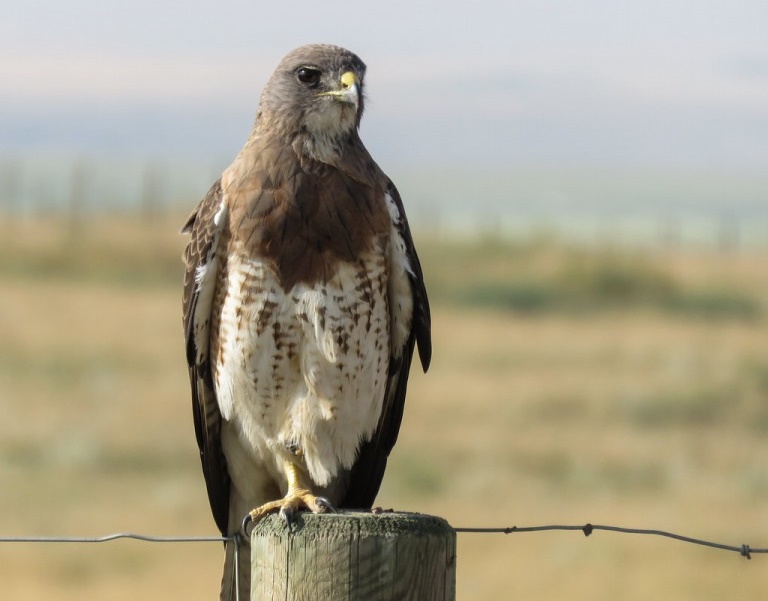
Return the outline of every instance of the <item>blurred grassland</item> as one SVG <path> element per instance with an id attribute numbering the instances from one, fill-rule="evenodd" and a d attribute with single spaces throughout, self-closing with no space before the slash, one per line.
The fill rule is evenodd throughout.
<path id="1" fill-rule="evenodd" d="M 578 246 L 547 236 L 521 241 L 454 241 L 415 232 L 433 306 L 434 363 L 427 377 L 414 367 L 403 428 L 377 503 L 383 506 L 442 515 L 456 526 L 501 526 L 588 522 L 665 529 L 733 544 L 768 545 L 768 250 L 755 248 L 726 253 L 703 249 L 637 249 L 618 245 Z M 181 252 L 186 239 L 177 234 L 183 215 L 173 220 L 105 219 L 65 227 L 57 222 L 0 221 L 0 534 L 95 535 L 124 530 L 155 534 L 214 534 L 195 446 L 180 321 Z M 764 593 L 766 555 L 747 561 L 733 555 L 671 541 L 598 533 L 587 539 L 574 534 L 459 535 L 459 599 L 723 599 Z M 214 599 L 219 584 L 222 551 L 216 544 L 157 545 L 126 541 L 97 545 L 0 545 L 2 599 Z"/>

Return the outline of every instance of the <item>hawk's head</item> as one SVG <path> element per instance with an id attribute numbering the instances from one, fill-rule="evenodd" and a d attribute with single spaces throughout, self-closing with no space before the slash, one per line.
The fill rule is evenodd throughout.
<path id="1" fill-rule="evenodd" d="M 341 152 L 344 144 L 357 131 L 363 111 L 363 81 L 366 67 L 360 58 L 348 50 L 333 45 L 315 44 L 297 48 L 283 58 L 264 89 L 257 119 L 257 126 L 260 131 L 268 131 L 285 137 L 300 151 L 313 158 L 323 161 Z"/>

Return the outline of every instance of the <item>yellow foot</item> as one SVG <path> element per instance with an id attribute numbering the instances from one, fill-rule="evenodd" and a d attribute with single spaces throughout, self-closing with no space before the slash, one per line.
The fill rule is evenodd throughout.
<path id="1" fill-rule="evenodd" d="M 316 513 L 336 512 L 334 507 L 328 499 L 314 495 L 311 490 L 311 483 L 307 475 L 300 467 L 293 463 L 287 463 L 285 467 L 288 484 L 288 491 L 284 498 L 266 503 L 252 510 L 249 514 L 250 521 L 255 524 L 269 514 L 278 511 L 289 527 L 298 511 L 307 510 Z"/>
<path id="2" fill-rule="evenodd" d="M 296 513 L 302 510 L 308 510 L 314 513 L 323 513 L 335 511 L 330 501 L 323 497 L 319 497 L 312 494 L 308 491 L 296 492 L 290 493 L 282 499 L 270 502 L 252 510 L 249 514 L 252 523 L 256 523 L 271 513 L 279 511 L 281 517 L 290 525 Z"/>

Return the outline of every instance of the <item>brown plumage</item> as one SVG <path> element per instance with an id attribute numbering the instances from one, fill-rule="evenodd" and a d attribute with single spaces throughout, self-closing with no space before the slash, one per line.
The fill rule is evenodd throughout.
<path id="1" fill-rule="evenodd" d="M 417 343 L 423 369 L 427 369 L 431 355 L 429 306 L 418 261 L 398 191 L 369 155 L 357 133 L 363 109 L 364 64 L 355 54 L 335 46 L 313 45 L 294 50 L 282 60 L 264 90 L 253 132 L 237 157 L 182 228 L 192 236 L 185 253 L 184 326 L 192 392 L 195 429 L 212 512 L 222 534 L 234 533 L 249 510 L 255 519 L 277 509 L 287 517 L 298 508 L 321 512 L 334 507 L 369 508 L 376 497 L 401 421 L 412 354 Z M 234 601 L 232 549 L 228 548 L 221 599 Z M 247 599 L 249 557 L 242 553 L 240 599 Z"/>

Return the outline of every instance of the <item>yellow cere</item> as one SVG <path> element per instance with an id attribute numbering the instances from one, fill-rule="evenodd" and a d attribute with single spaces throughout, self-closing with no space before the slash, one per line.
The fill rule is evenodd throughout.
<path id="1" fill-rule="evenodd" d="M 349 88 L 358 83 L 358 79 L 354 72 L 348 71 L 341 75 L 340 81 L 343 89 Z"/>

